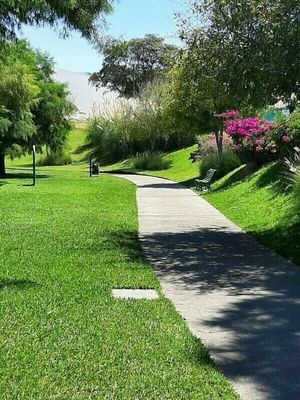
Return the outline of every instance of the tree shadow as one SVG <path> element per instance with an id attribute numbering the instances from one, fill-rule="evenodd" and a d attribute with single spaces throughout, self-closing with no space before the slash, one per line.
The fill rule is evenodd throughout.
<path id="1" fill-rule="evenodd" d="M 269 187 L 275 195 L 278 195 L 286 193 L 286 185 L 287 187 L 283 173 L 284 169 L 283 165 L 280 161 L 275 163 L 270 165 L 258 178 L 255 184 L 256 187 L 259 188 Z"/>
<path id="2" fill-rule="evenodd" d="M 128 175 L 136 175 L 140 174 L 135 170 L 127 169 L 117 169 L 113 170 L 108 170 L 103 172 L 106 174 L 111 174 Z"/>
<path id="3" fill-rule="evenodd" d="M 0 187 L 3 186 L 8 185 L 14 183 L 10 181 L 19 180 L 32 180 L 33 178 L 32 173 L 23 172 L 19 173 L 13 173 L 7 172 L 4 178 L 2 175 L 0 182 Z M 36 177 L 36 179 L 47 179 L 51 176 L 44 174 L 37 174 Z M 21 185 L 27 187 L 25 186 L 31 187 L 29 186 L 34 186 L 33 183 L 26 183 L 28 184 L 23 184 Z"/>
<path id="4" fill-rule="evenodd" d="M 213 190 L 216 191 L 222 191 L 234 185 L 244 182 L 248 180 L 255 174 L 258 169 L 258 167 L 253 164 L 246 164 L 241 167 L 232 173 L 230 175 L 224 182 L 220 184 L 216 182 L 218 186 Z"/>
<path id="5" fill-rule="evenodd" d="M 124 230 L 114 231 L 105 231 L 101 230 L 101 231 L 95 233 L 93 241 L 88 243 L 84 243 L 82 248 L 77 246 L 78 251 L 83 250 L 81 249 L 94 251 L 103 248 L 108 251 L 115 251 L 123 256 L 127 261 L 132 262 L 145 262 L 146 260 L 145 256 L 141 248 L 138 238 L 138 233 L 135 231 Z"/>
<path id="6" fill-rule="evenodd" d="M 142 235 L 140 239 L 146 255 L 154 267 L 163 285 L 179 310 L 183 310 L 183 316 L 190 320 L 194 330 L 207 346 L 217 363 L 228 377 L 237 383 L 247 381 L 268 398 L 289 400 L 299 398 L 300 394 L 300 321 L 299 317 L 300 305 L 300 270 L 283 258 L 255 241 L 250 235 L 224 226 L 190 230 L 178 233 L 157 233 Z M 181 305 L 186 301 L 185 308 Z M 195 315 L 191 314 L 194 307 Z M 198 303 L 194 302 L 196 295 Z"/>
<path id="7" fill-rule="evenodd" d="M 26 289 L 38 286 L 38 284 L 32 281 L 24 279 L 0 279 L 0 291 L 7 288 L 12 289 Z"/>
<path id="8" fill-rule="evenodd" d="M 5 177 L 1 176 L 2 182 L 6 183 L 4 182 L 7 180 L 12 180 L 16 179 L 20 180 L 25 179 L 32 179 L 33 175 L 32 173 L 23 172 L 19 173 L 13 173 L 7 172 L 9 173 L 6 173 Z M 36 178 L 40 179 L 49 178 L 49 175 L 37 173 Z"/>
<path id="9" fill-rule="evenodd" d="M 140 189 L 141 188 L 160 189 L 171 189 L 178 190 L 182 189 L 186 190 L 186 187 L 181 184 L 175 182 L 169 181 L 171 182 L 165 181 L 167 182 L 162 182 L 146 184 L 139 184 Z M 162 178 L 160 179 L 165 179 L 166 178 Z M 157 178 L 159 179 L 161 178 Z"/>
<path id="10" fill-rule="evenodd" d="M 283 221 L 279 224 L 272 228 L 260 231 L 250 232 L 249 233 L 256 237 L 258 241 L 270 247 L 291 261 L 299 265 L 300 267 L 300 221 L 297 221 L 297 218 L 293 218 L 291 215 L 287 215 L 285 219 L 294 220 L 295 222 L 285 224 Z"/>

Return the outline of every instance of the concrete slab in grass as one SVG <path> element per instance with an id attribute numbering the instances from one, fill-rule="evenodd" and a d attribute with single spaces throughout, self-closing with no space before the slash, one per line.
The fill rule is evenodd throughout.
<path id="1" fill-rule="evenodd" d="M 126 300 L 131 299 L 144 300 L 142 299 L 149 300 L 154 300 L 159 298 L 158 293 L 153 289 L 113 289 L 112 294 L 113 292 L 113 297 L 117 299 L 122 299 Z"/>

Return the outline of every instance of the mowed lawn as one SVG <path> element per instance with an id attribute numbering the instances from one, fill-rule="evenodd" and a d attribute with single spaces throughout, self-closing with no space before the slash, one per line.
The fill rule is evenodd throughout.
<path id="1" fill-rule="evenodd" d="M 162 296 L 156 276 L 144 258 L 138 242 L 135 187 L 127 181 L 107 176 L 89 179 L 86 172 L 78 167 L 50 168 L 45 167 L 36 187 L 24 186 L 30 182 L 29 178 L 1 180 L 0 185 L 0 307 L 1 314 L 0 335 L 0 400 L 39 399 L 83 400 L 92 399 L 237 399 L 229 384 L 211 361 L 201 343 L 191 334 L 171 303 Z M 116 287 L 137 288 L 156 288 L 161 298 L 152 302 L 115 300 L 110 293 Z"/>
<path id="2" fill-rule="evenodd" d="M 133 163 L 132 159 L 126 160 L 122 162 L 109 166 L 104 167 L 103 170 L 111 172 L 117 171 L 120 172 L 124 172 L 135 173 L 160 177 L 176 181 L 188 187 L 193 187 L 194 179 L 199 176 L 199 163 L 194 163 L 189 159 L 190 153 L 196 150 L 198 146 L 194 145 L 189 147 L 166 154 L 162 157 L 164 161 L 168 162 L 170 166 L 168 169 L 155 171 L 151 170 L 138 170 L 133 167 Z"/>

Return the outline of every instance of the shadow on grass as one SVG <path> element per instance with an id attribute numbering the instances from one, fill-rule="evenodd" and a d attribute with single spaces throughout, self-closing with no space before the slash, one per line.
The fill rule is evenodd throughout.
<path id="1" fill-rule="evenodd" d="M 101 171 L 101 173 L 110 174 L 118 174 L 122 175 L 123 174 L 127 174 L 134 175 L 139 174 L 138 171 L 131 169 L 114 169 L 116 170 Z"/>
<path id="2" fill-rule="evenodd" d="M 258 388 L 262 390 L 267 398 L 293 400 L 300 397 L 299 377 L 300 373 L 300 321 L 299 317 L 300 291 L 300 269 L 290 264 L 284 259 L 263 246 L 259 246 L 254 239 L 242 232 L 228 230 L 228 227 L 204 228 L 198 227 L 185 232 L 173 233 L 156 233 L 143 235 L 142 240 L 146 255 L 154 267 L 158 275 L 165 283 L 178 285 L 179 293 L 185 288 L 187 292 L 202 296 L 203 312 L 198 312 L 193 320 L 193 328 L 210 338 L 208 347 L 227 376 L 236 381 L 240 379 L 250 380 Z M 172 290 L 176 294 L 176 285 Z"/>
<path id="3" fill-rule="evenodd" d="M 259 188 L 270 187 L 274 194 L 277 195 L 284 194 L 286 191 L 286 184 L 283 173 L 284 169 L 283 164 L 279 162 L 278 162 L 271 165 L 261 174 L 256 182 L 256 187 Z"/>
<path id="4" fill-rule="evenodd" d="M 297 221 L 293 223 L 288 223 L 284 224 L 283 222 L 273 228 L 264 230 L 259 232 L 248 232 L 251 234 L 260 242 L 273 249 L 291 261 L 299 265 L 300 267 L 300 221 Z M 285 218 L 286 221 L 290 216 L 291 220 L 294 216 L 288 215 Z"/>
<path id="5" fill-rule="evenodd" d="M 101 248 L 105 248 L 105 250 L 110 250 L 115 251 L 121 254 L 127 261 L 134 262 L 145 262 L 146 260 L 145 256 L 141 248 L 140 241 L 139 243 L 138 235 L 136 231 L 100 231 L 98 235 L 95 236 L 95 240 L 92 246 L 95 248 L 99 247 Z"/>
<path id="6" fill-rule="evenodd" d="M 2 175 L 0 178 L 0 187 L 6 185 L 13 183 L 9 181 L 13 180 L 32 180 L 33 178 L 32 173 L 24 172 L 16 173 L 12 173 L 8 172 L 4 177 Z M 37 174 L 36 177 L 36 179 L 45 179 L 50 177 L 49 175 L 41 174 Z M 33 186 L 32 182 L 28 184 L 24 184 L 21 186 Z M 12 167 L 11 170 L 13 169 Z"/>
<path id="7" fill-rule="evenodd" d="M 1 177 L 3 183 L 5 180 L 12 179 L 21 179 L 19 180 L 26 179 L 32 179 L 33 176 L 32 173 L 24 172 L 22 172 L 18 173 L 6 173 L 6 175 Z M 36 177 L 40 179 L 47 178 L 49 178 L 49 176 L 44 174 L 37 174 Z"/>
<path id="8" fill-rule="evenodd" d="M 215 191 L 221 191 L 225 190 L 234 185 L 237 184 L 241 183 L 251 178 L 255 173 L 258 169 L 258 167 L 253 164 L 249 164 L 243 166 L 232 173 L 223 183 L 219 184 L 218 184 L 217 188 L 213 189 Z M 217 183 L 219 182 L 214 182 Z"/>
<path id="9" fill-rule="evenodd" d="M 29 288 L 38 286 L 38 284 L 34 282 L 29 280 L 19 279 L 0 279 L 0 290 L 7 289 L 5 288 L 14 289 L 27 289 Z"/>

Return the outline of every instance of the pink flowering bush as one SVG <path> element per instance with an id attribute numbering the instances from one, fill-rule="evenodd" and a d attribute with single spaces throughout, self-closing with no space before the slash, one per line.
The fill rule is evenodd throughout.
<path id="1" fill-rule="evenodd" d="M 247 117 L 249 118 L 231 120 L 226 123 L 226 133 L 234 139 L 246 138 L 254 136 L 258 137 L 262 136 L 271 129 L 272 125 L 268 122 L 262 120 L 258 117 Z"/>
<path id="2" fill-rule="evenodd" d="M 240 112 L 237 110 L 231 109 L 233 110 L 227 110 L 226 112 L 219 114 L 215 115 L 220 118 L 225 122 L 226 121 L 227 121 L 235 119 L 239 117 L 240 116 Z"/>
<path id="3" fill-rule="evenodd" d="M 233 139 L 233 148 L 239 155 L 244 162 L 248 162 L 253 161 L 257 163 L 262 164 L 269 162 L 277 158 L 277 146 L 270 133 L 272 129 L 272 124 L 263 120 L 255 116 L 241 119 L 236 119 L 228 121 L 225 124 L 226 133 Z"/>

